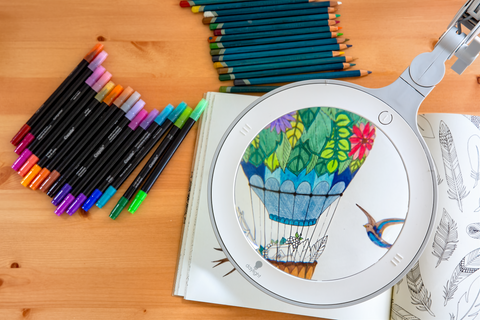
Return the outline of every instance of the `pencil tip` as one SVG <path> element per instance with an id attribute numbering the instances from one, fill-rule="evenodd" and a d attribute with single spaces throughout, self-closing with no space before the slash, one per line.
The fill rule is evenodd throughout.
<path id="1" fill-rule="evenodd" d="M 337 18 L 341 16 L 340 14 L 336 14 L 336 16 Z"/>
<path id="2" fill-rule="evenodd" d="M 180 1 L 179 5 L 182 7 L 190 7 L 190 3 L 189 5 L 188 1 Z"/>
<path id="3" fill-rule="evenodd" d="M 368 74 L 371 74 L 373 72 L 371 71 L 367 71 Z"/>
<path id="4" fill-rule="evenodd" d="M 350 39 L 345 39 L 345 42 L 350 41 Z"/>
<path id="5" fill-rule="evenodd" d="M 350 63 L 351 68 L 352 66 L 356 66 L 356 64 Z"/>
<path id="6" fill-rule="evenodd" d="M 338 28 L 338 30 L 340 30 L 344 28 L 340 26 L 336 28 Z"/>
<path id="7" fill-rule="evenodd" d="M 341 51 L 337 53 L 340 55 L 344 55 L 344 52 Z"/>
<path id="8" fill-rule="evenodd" d="M 337 37 L 339 37 L 343 35 L 343 33 L 337 33 Z"/>
<path id="9" fill-rule="evenodd" d="M 336 24 L 340 23 L 340 21 L 336 21 L 335 20 Z"/>
<path id="10" fill-rule="evenodd" d="M 349 48 L 353 46 L 354 45 L 351 45 L 347 44 L 347 48 Z"/>

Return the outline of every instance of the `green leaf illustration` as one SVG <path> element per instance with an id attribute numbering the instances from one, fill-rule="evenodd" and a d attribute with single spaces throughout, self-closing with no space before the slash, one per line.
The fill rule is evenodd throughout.
<path id="1" fill-rule="evenodd" d="M 341 114 L 338 114 L 336 119 L 335 121 L 337 126 L 344 127 L 350 124 L 351 120 L 348 116 L 348 115 L 344 113 L 339 113 Z"/>
<path id="2" fill-rule="evenodd" d="M 344 139 L 340 139 L 339 141 L 338 139 L 338 145 L 339 149 L 345 151 L 349 151 L 350 149 L 350 142 L 348 140 Z"/>
<path id="3" fill-rule="evenodd" d="M 306 168 L 306 174 L 310 173 L 315 167 L 317 163 L 318 157 L 317 155 L 313 154 Z"/>
<path id="4" fill-rule="evenodd" d="M 326 159 L 319 158 L 317 161 L 317 162 L 314 169 L 317 175 L 317 176 L 321 176 L 328 172 L 326 165 L 327 165 L 328 160 Z"/>
<path id="5" fill-rule="evenodd" d="M 250 155 L 249 162 L 255 166 L 256 167 L 258 167 L 263 162 L 265 158 L 265 154 L 263 153 L 262 149 L 258 148 L 258 149 L 253 147 L 253 145 L 251 145 Z"/>
<path id="6" fill-rule="evenodd" d="M 259 145 L 259 135 L 257 135 L 251 143 L 254 147 L 254 148 L 258 149 Z"/>
<path id="7" fill-rule="evenodd" d="M 304 169 L 305 169 L 310 159 L 311 155 L 310 151 L 308 149 L 306 144 L 299 142 L 298 142 L 291 152 L 287 166 L 290 171 L 296 175 L 297 175 Z"/>
<path id="8" fill-rule="evenodd" d="M 339 162 L 338 161 L 337 159 L 333 159 L 329 161 L 327 165 L 327 171 L 328 169 L 329 173 L 331 173 L 335 172 L 335 171 L 338 167 Z"/>
<path id="9" fill-rule="evenodd" d="M 250 145 L 249 145 L 243 155 L 242 159 L 244 162 L 248 162 L 250 155 L 251 149 L 249 148 L 254 146 Z"/>
<path id="10" fill-rule="evenodd" d="M 276 153 L 279 164 L 283 171 L 285 171 L 292 148 L 285 133 L 282 132 L 282 136 L 280 145 L 277 148 Z"/>
<path id="11" fill-rule="evenodd" d="M 293 117 L 297 120 L 295 121 L 291 121 L 292 128 L 286 130 L 286 134 L 292 148 L 296 146 L 297 143 L 300 139 L 304 130 L 304 126 L 298 114 L 293 115 Z"/>
<path id="12" fill-rule="evenodd" d="M 348 160 L 340 162 L 338 170 L 338 174 L 340 174 L 346 170 L 348 167 L 349 169 L 350 162 L 351 164 L 351 159 L 349 158 L 346 159 Z"/>
<path id="13" fill-rule="evenodd" d="M 334 155 L 334 150 L 332 149 L 326 149 L 324 150 L 323 150 L 320 156 L 321 158 L 328 159 L 332 158 Z"/>
<path id="14" fill-rule="evenodd" d="M 272 172 L 274 171 L 279 167 L 279 163 L 277 157 L 275 153 L 273 153 L 265 160 L 265 164 L 270 171 Z"/>
<path id="15" fill-rule="evenodd" d="M 266 157 L 269 157 L 276 149 L 281 140 L 281 135 L 277 134 L 275 130 L 273 131 L 272 131 L 268 128 L 266 128 L 261 131 L 259 135 L 259 148 L 261 148 Z"/>
<path id="16" fill-rule="evenodd" d="M 302 141 L 304 142 L 308 141 L 309 149 L 310 147 L 311 152 L 318 155 L 331 135 L 332 125 L 332 121 L 323 113 L 317 113 L 316 117 L 310 127 L 302 136 Z"/>
<path id="17" fill-rule="evenodd" d="M 318 108 L 310 108 L 302 109 L 297 111 L 306 130 L 309 130 L 310 126 L 311 126 L 320 110 L 320 108 L 316 107 Z"/>
<path id="18" fill-rule="evenodd" d="M 321 108 L 321 112 L 322 112 L 326 115 L 333 121 L 335 121 L 336 117 L 336 113 L 338 112 L 338 109 L 335 108 L 323 107 Z"/>
<path id="19" fill-rule="evenodd" d="M 350 130 L 348 128 L 342 127 L 340 129 L 339 127 L 338 133 L 339 137 L 344 138 L 346 138 L 350 136 L 351 134 Z"/>

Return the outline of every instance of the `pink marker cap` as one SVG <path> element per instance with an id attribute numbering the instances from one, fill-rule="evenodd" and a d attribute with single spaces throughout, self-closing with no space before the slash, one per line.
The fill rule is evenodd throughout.
<path id="1" fill-rule="evenodd" d="M 145 105 L 145 102 L 141 99 L 139 100 L 138 100 L 132 108 L 127 112 L 126 117 L 128 119 L 131 121 L 132 121 L 134 117 L 138 114 L 140 110 L 142 110 Z"/>
<path id="2" fill-rule="evenodd" d="M 109 82 L 112 77 L 111 72 L 110 74 L 107 70 L 93 86 L 91 86 L 94 91 L 98 92 Z"/>
<path id="3" fill-rule="evenodd" d="M 144 129 L 145 130 L 149 129 L 148 128 L 155 119 L 159 114 L 160 113 L 157 109 L 153 109 L 146 118 L 141 122 L 140 127 Z"/>
<path id="4" fill-rule="evenodd" d="M 34 134 L 28 133 L 19 144 L 14 151 L 16 154 L 20 155 L 28 146 L 35 138 Z"/>
<path id="5" fill-rule="evenodd" d="M 22 153 L 13 164 L 11 168 L 16 171 L 18 171 L 29 157 L 33 154 L 32 153 L 29 149 L 25 149 Z"/>
<path id="6" fill-rule="evenodd" d="M 93 71 L 104 62 L 108 55 L 105 51 L 101 51 L 89 65 L 88 68 Z"/>
<path id="7" fill-rule="evenodd" d="M 92 87 L 93 84 L 98 81 L 99 78 L 104 74 L 106 70 L 103 66 L 98 66 L 93 73 L 85 82 L 85 83 L 91 87 Z"/>
<path id="8" fill-rule="evenodd" d="M 129 124 L 128 127 L 132 129 L 132 130 L 136 130 L 136 129 L 143 120 L 147 117 L 148 113 L 146 110 L 143 109 L 138 112 L 138 113 Z"/>

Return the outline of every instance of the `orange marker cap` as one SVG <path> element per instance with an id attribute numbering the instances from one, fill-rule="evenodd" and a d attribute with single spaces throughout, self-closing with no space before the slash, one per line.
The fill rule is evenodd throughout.
<path id="1" fill-rule="evenodd" d="M 95 45 L 91 50 L 83 59 L 90 63 L 103 49 L 103 44 L 99 43 Z"/>
<path id="2" fill-rule="evenodd" d="M 50 173 L 49 169 L 43 168 L 31 183 L 30 183 L 29 187 L 33 190 L 34 190 L 38 189 L 42 182 L 47 178 Z"/>
<path id="3" fill-rule="evenodd" d="M 37 175 L 41 170 L 41 167 L 37 165 L 34 165 L 33 167 L 27 174 L 21 182 L 21 184 L 26 188 Z"/>
<path id="4" fill-rule="evenodd" d="M 122 86 L 120 85 L 116 85 L 113 90 L 104 98 L 103 102 L 110 106 L 116 98 L 120 95 L 121 95 L 124 90 Z"/>
<path id="5" fill-rule="evenodd" d="M 115 100 L 113 104 L 114 104 L 118 107 L 122 106 L 125 101 L 134 93 L 134 90 L 130 87 L 126 87 L 120 96 Z"/>

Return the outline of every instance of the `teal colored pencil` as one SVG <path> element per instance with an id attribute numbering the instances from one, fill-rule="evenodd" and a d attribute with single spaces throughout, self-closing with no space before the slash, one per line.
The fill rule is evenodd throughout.
<path id="1" fill-rule="evenodd" d="M 180 1 L 180 6 L 183 7 L 190 7 L 194 6 L 205 5 L 229 3 L 233 3 L 245 1 L 252 1 L 250 0 L 197 0 L 193 1 Z"/>
<path id="2" fill-rule="evenodd" d="M 267 19 L 249 20 L 232 22 L 218 23 L 213 23 L 209 25 L 210 30 L 223 29 L 235 28 L 255 26 L 270 25 L 276 24 L 291 23 L 306 22 L 324 20 L 332 20 L 341 16 L 338 14 L 314 14 L 310 15 L 298 16 L 288 17 L 284 17 Z"/>
<path id="3" fill-rule="evenodd" d="M 208 11 L 204 11 L 204 17 L 209 17 L 239 15 L 267 12 L 282 11 L 290 11 L 304 9 L 314 9 L 324 7 L 334 7 L 339 3 L 330 2 L 330 6 L 326 5 L 325 2 L 309 2 L 307 3 L 298 3 L 278 5 L 272 5 L 239 9 L 238 8 L 234 9 L 214 10 Z"/>
<path id="4" fill-rule="evenodd" d="M 241 60 L 222 62 L 216 62 L 213 64 L 215 68 L 225 68 L 245 66 L 252 65 L 252 66 L 256 65 L 274 63 L 287 62 L 304 60 L 317 59 L 322 59 L 336 57 L 343 55 L 343 52 L 333 51 L 335 52 L 319 52 L 303 54 L 297 54 L 293 55 L 272 57 L 264 58 L 253 59 Z"/>
<path id="5" fill-rule="evenodd" d="M 225 4 L 211 5 L 207 5 L 195 6 L 191 7 L 192 12 L 196 13 L 199 12 L 218 10 L 232 9 L 236 9 L 253 7 L 270 6 L 284 4 L 303 3 L 314 2 L 318 2 L 318 0 L 269 0 L 267 1 L 251 1 L 235 3 Z M 337 2 L 330 1 L 322 2 L 326 7 L 335 6 Z"/>
<path id="6" fill-rule="evenodd" d="M 292 82 L 308 80 L 321 79 L 331 79 L 353 77 L 357 77 L 364 76 L 371 73 L 371 71 L 357 70 L 351 70 L 347 71 L 341 71 L 331 72 L 317 73 L 305 74 L 282 76 L 268 77 L 262 78 L 244 79 L 234 80 L 234 85 L 237 86 L 267 84 L 275 83 Z"/>
<path id="7" fill-rule="evenodd" d="M 202 22 L 207 25 L 213 23 L 220 23 L 240 21 L 250 20 L 267 19 L 296 16 L 300 16 L 318 14 L 324 14 L 336 12 L 334 8 L 324 7 L 315 7 L 317 8 L 312 8 L 300 10 L 278 11 L 257 13 L 251 14 L 243 14 L 227 16 L 217 17 L 209 17 L 203 18 Z"/>
<path id="8" fill-rule="evenodd" d="M 248 53 L 230 54 L 212 56 L 212 61 L 214 62 L 238 60 L 251 59 L 256 58 L 277 56 L 318 52 L 332 51 L 345 50 L 353 45 L 337 44 L 327 45 L 312 47 L 305 47 L 289 49 L 277 50 L 265 51 Z"/>
<path id="9" fill-rule="evenodd" d="M 289 42 L 272 44 L 260 45 L 248 46 L 236 48 L 217 49 L 209 51 L 211 55 L 222 55 L 242 53 L 252 52 L 267 51 L 273 50 L 294 48 L 309 47 L 320 46 L 334 44 L 339 44 L 347 41 L 343 38 L 329 38 L 331 39 L 310 40 Z"/>
<path id="10" fill-rule="evenodd" d="M 338 56 L 340 57 L 325 58 L 321 59 L 301 60 L 284 62 L 263 64 L 242 66 L 237 67 L 223 68 L 218 68 L 217 71 L 219 74 L 238 73 L 257 71 L 264 70 L 279 69 L 299 67 L 303 66 L 316 65 L 328 64 L 339 63 L 347 63 L 353 61 L 353 58 L 348 56 Z"/>
<path id="11" fill-rule="evenodd" d="M 224 35 L 241 34 L 255 32 L 274 31 L 281 30 L 285 30 L 305 28 L 315 27 L 332 26 L 338 22 L 331 20 L 320 20 L 316 21 L 293 23 L 285 23 L 281 24 L 267 25 L 251 27 L 247 27 L 224 29 L 220 29 L 214 30 L 214 35 L 219 36 Z"/>
<path id="12" fill-rule="evenodd" d="M 268 92 L 276 89 L 280 87 L 276 86 L 242 86 L 238 87 L 234 86 L 222 86 L 219 88 L 219 92 L 230 93 L 259 93 Z"/>
<path id="13" fill-rule="evenodd" d="M 334 64 L 316 65 L 310 66 L 306 66 L 290 68 L 268 70 L 256 71 L 239 73 L 223 74 L 219 76 L 219 81 L 225 81 L 239 79 L 246 79 L 272 76 L 292 74 L 313 72 L 326 71 L 339 70 L 343 70 L 355 65 L 356 64 L 344 63 L 336 63 Z"/>
<path id="14" fill-rule="evenodd" d="M 323 27 L 304 28 L 288 30 L 269 31 L 261 32 L 230 35 L 209 37 L 208 41 L 211 43 L 221 42 L 224 43 L 234 43 L 234 41 L 252 39 L 259 39 L 264 38 L 289 36 L 305 34 L 314 34 L 329 33 L 340 30 L 342 27 L 328 26 Z"/>

